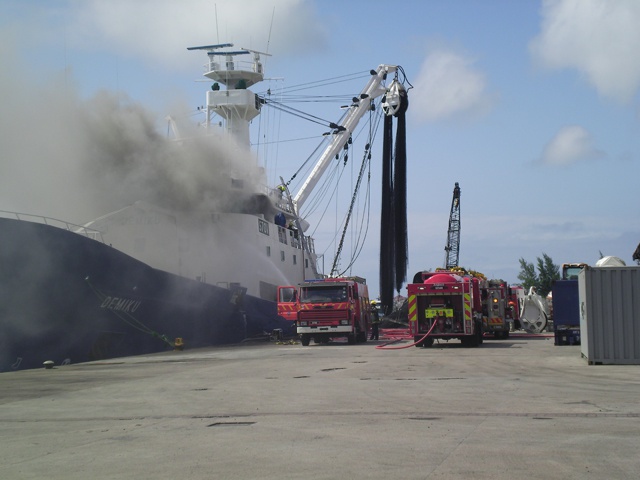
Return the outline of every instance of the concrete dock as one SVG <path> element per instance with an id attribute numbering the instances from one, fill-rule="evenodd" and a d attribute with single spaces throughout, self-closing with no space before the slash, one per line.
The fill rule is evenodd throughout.
<path id="1" fill-rule="evenodd" d="M 428 348 L 378 349 L 384 341 L 359 344 L 301 345 L 266 343 L 176 352 L 0 374 L 0 479 L 360 479 L 636 479 L 640 477 L 640 374 L 638 366 L 587 365 L 578 346 L 554 346 L 553 336 L 512 336 L 505 340 L 486 340 L 480 348 L 461 348 L 457 341 Z"/>

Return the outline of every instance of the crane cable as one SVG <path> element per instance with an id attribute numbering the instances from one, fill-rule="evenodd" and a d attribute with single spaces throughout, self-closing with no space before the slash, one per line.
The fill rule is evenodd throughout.
<path id="1" fill-rule="evenodd" d="M 369 145 L 365 146 L 365 152 L 363 160 L 361 164 L 359 174 L 356 183 L 347 215 L 345 219 L 343 231 L 334 260 L 330 275 L 331 277 L 337 270 L 337 264 L 341 255 L 344 242 L 356 199 L 357 199 L 360 187 L 367 163 L 370 158 Z"/>

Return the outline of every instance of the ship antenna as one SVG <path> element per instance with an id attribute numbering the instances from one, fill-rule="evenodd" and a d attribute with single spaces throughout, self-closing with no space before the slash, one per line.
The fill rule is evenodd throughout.
<path id="1" fill-rule="evenodd" d="M 218 45 L 220 43 L 219 36 L 218 18 L 217 11 L 217 4 L 214 4 L 214 8 L 216 25 L 216 37 Z"/>
<path id="2" fill-rule="evenodd" d="M 268 54 L 269 53 L 270 41 L 270 37 L 271 39 L 273 25 L 275 14 L 275 7 L 274 5 L 272 12 L 272 17 L 269 32 L 267 43 L 266 53 Z M 265 62 L 266 64 L 266 60 L 265 58 Z"/>

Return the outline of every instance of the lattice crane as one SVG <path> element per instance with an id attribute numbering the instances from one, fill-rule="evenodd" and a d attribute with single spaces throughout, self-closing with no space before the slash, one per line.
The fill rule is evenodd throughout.
<path id="1" fill-rule="evenodd" d="M 445 261 L 444 268 L 449 269 L 458 266 L 459 258 L 460 234 L 460 189 L 459 184 L 457 181 L 454 187 L 448 228 L 447 243 L 445 247 Z"/>

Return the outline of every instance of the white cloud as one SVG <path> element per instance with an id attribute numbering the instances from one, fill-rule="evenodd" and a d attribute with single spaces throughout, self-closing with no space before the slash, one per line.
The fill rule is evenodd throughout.
<path id="1" fill-rule="evenodd" d="M 567 165 L 582 161 L 604 157 L 603 153 L 595 148 L 592 136 L 587 130 L 580 126 L 571 126 L 563 127 L 545 147 L 541 157 L 541 162 L 550 165 Z"/>
<path id="2" fill-rule="evenodd" d="M 486 111 L 492 105 L 486 90 L 486 80 L 484 74 L 474 69 L 472 60 L 451 50 L 439 49 L 431 52 L 423 63 L 421 69 L 415 82 L 411 100 L 412 104 L 411 113 L 419 121 L 433 121 L 468 114 L 475 114 Z"/>
<path id="3" fill-rule="evenodd" d="M 640 86 L 640 26 L 640 2 L 636 0 L 546 0 L 543 4 L 542 14 L 543 18 L 541 34 L 530 43 L 530 51 L 536 61 L 545 67 L 555 69 L 574 68 L 586 75 L 590 83 L 603 95 L 624 102 L 629 102 Z"/>
<path id="4" fill-rule="evenodd" d="M 179 2 L 167 0 L 92 0 L 77 3 L 78 10 L 74 12 L 71 22 L 66 27 L 70 42 L 77 47 L 107 51 L 160 64 L 164 67 L 187 68 L 191 62 L 184 49 L 188 46 L 192 46 L 232 42 L 234 46 L 278 53 L 295 52 L 321 48 L 326 42 L 326 32 L 316 19 L 312 4 L 304 0 L 244 0 L 240 2 L 232 0 L 184 0 Z"/>

